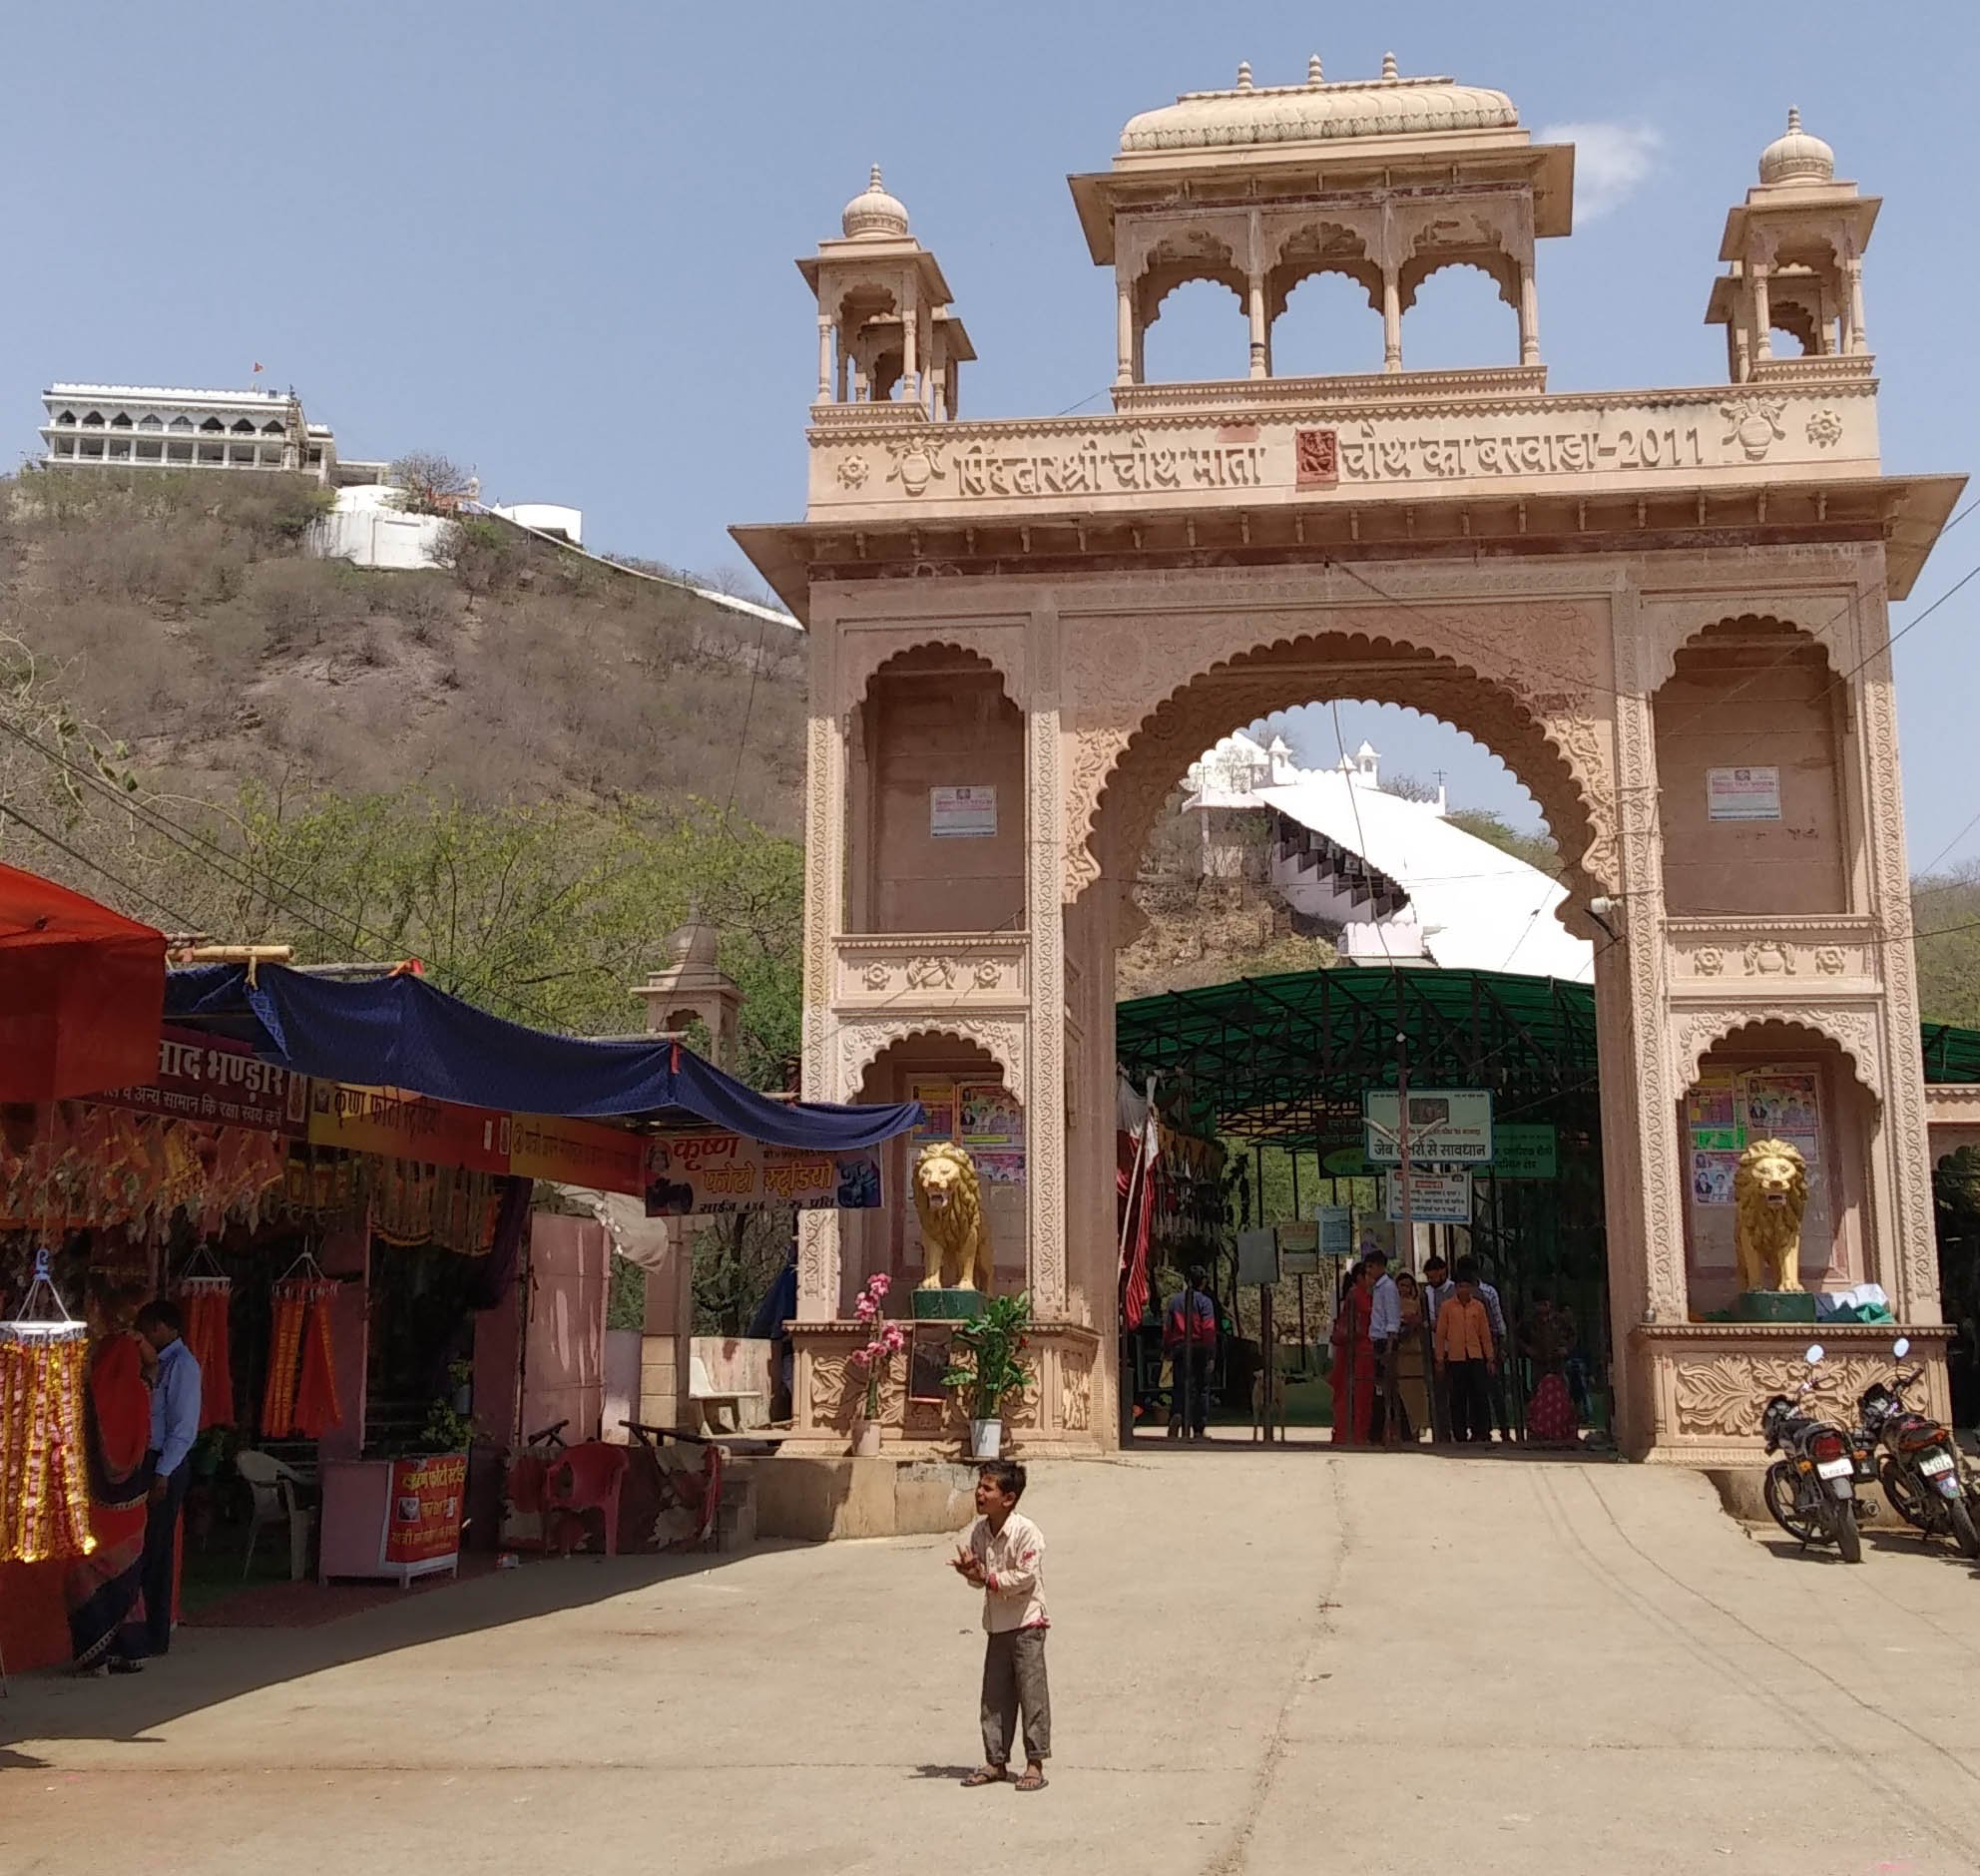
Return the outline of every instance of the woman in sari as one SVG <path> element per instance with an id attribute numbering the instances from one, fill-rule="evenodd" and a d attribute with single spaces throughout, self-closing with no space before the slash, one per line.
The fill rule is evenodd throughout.
<path id="1" fill-rule="evenodd" d="M 1431 1424 L 1429 1385 L 1430 1364 L 1428 1314 L 1417 1278 L 1406 1270 L 1397 1276 L 1400 1328 L 1391 1354 L 1392 1372 L 1391 1412 L 1395 1415 L 1394 1437 L 1398 1443 L 1416 1443 Z"/>
<path id="2" fill-rule="evenodd" d="M 85 1391 L 85 1428 L 94 1551 L 72 1562 L 65 1585 L 74 1664 L 80 1672 L 139 1672 L 142 1663 L 120 1651 L 119 1635 L 136 1616 L 139 1600 L 150 1481 L 147 1459 L 151 1430 L 150 1370 L 157 1359 L 130 1326 L 141 1294 L 132 1288 L 99 1288 L 91 1291 L 86 1308 L 93 1339 Z"/>
<path id="3" fill-rule="evenodd" d="M 1368 1444 L 1374 1394 L 1375 1354 L 1370 1332 L 1374 1268 L 1366 1263 L 1357 1265 L 1340 1298 L 1330 1339 L 1333 1353 L 1331 1380 L 1333 1393 L 1332 1440 L 1336 1446 Z"/>

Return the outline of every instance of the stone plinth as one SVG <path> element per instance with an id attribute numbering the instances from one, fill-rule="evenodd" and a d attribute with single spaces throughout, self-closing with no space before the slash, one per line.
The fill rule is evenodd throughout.
<path id="1" fill-rule="evenodd" d="M 774 1458 L 736 1460 L 732 1472 L 746 1481 L 753 1502 L 756 1536 L 816 1542 L 845 1538 L 869 1538 L 948 1533 L 961 1529 L 974 1514 L 975 1467 L 953 1462 L 778 1453 Z"/>
<path id="2" fill-rule="evenodd" d="M 983 1313 L 985 1302 L 984 1293 L 974 1288 L 918 1288 L 911 1292 L 911 1318 L 918 1321 L 953 1321 L 974 1319 Z"/>
<path id="3" fill-rule="evenodd" d="M 1709 1469 L 1749 1467 L 1765 1463 L 1760 1417 L 1768 1396 L 1795 1391 L 1807 1374 L 1802 1352 L 1816 1339 L 1826 1351 L 1811 1404 L 1837 1419 L 1854 1421 L 1856 1397 L 1873 1381 L 1888 1379 L 1895 1365 L 1890 1351 L 1897 1336 L 1909 1337 L 1912 1347 L 1904 1365 L 1924 1368 L 1927 1388 L 1919 1407 L 1944 1421 L 1951 1412 L 1944 1353 L 1952 1331 L 1944 1326 L 1824 1323 L 1812 1334 L 1807 1323 L 1694 1323 L 1638 1326 L 1631 1335 L 1631 1353 L 1649 1382 L 1648 1437 L 1630 1441 L 1631 1457 Z"/>
<path id="4" fill-rule="evenodd" d="M 1732 1313 L 1734 1321 L 1742 1323 L 1797 1324 L 1813 1325 L 1817 1320 L 1814 1297 L 1810 1292 L 1781 1290 L 1769 1291 L 1743 1291 L 1734 1302 Z"/>
<path id="5" fill-rule="evenodd" d="M 1021 1459 L 1059 1455 L 1090 1455 L 1117 1445 L 1116 1430 L 1097 1419 L 1095 1382 L 1100 1337 L 1086 1325 L 1060 1320 L 1035 1321 L 1027 1332 L 1034 1378 L 1023 1394 L 1008 1403 L 1005 1452 Z M 866 1324 L 844 1321 L 793 1323 L 793 1426 L 781 1449 L 784 1453 L 840 1456 L 849 1450 L 853 1419 L 863 1406 L 866 1376 L 848 1358 L 871 1334 Z M 953 1458 L 966 1452 L 969 1429 L 964 1405 L 952 1394 L 937 1402 L 907 1399 L 907 1354 L 895 1357 L 881 1374 L 879 1422 L 887 1458 Z"/>

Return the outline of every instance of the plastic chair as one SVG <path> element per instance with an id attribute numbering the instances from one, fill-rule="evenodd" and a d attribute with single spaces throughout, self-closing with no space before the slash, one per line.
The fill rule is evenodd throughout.
<path id="1" fill-rule="evenodd" d="M 617 1556 L 620 1494 L 629 1461 L 629 1448 L 591 1440 L 564 1450 L 551 1465 L 545 1485 L 544 1504 L 546 1514 L 567 1513 L 574 1517 L 589 1509 L 602 1513 L 605 1555 Z"/>
<path id="2" fill-rule="evenodd" d="M 314 1528 L 316 1513 L 298 1504 L 295 1489 L 305 1483 L 296 1471 L 266 1453 L 248 1449 L 236 1455 L 237 1468 L 252 1495 L 252 1512 L 243 1574 L 244 1582 L 250 1572 L 260 1530 L 269 1524 L 286 1524 L 289 1534 L 291 1581 L 301 1581 L 305 1575 L 309 1540 Z"/>

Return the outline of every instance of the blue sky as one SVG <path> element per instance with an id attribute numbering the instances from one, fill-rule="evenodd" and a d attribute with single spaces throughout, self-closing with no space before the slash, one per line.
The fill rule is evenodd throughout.
<path id="1" fill-rule="evenodd" d="M 998 416 L 1103 406 L 1113 348 L 1112 284 L 1087 257 L 1063 178 L 1108 164 L 1125 118 L 1188 90 L 1229 84 L 1241 57 L 1263 83 L 1297 81 L 1316 50 L 1333 78 L 1373 74 L 1392 47 L 1405 74 L 1444 73 L 1509 91 L 1533 129 L 1581 125 L 1578 232 L 1541 251 L 1542 346 L 1556 388 L 1723 382 L 1722 335 L 1701 323 L 1724 216 L 1792 103 L 1884 210 L 1866 266 L 1867 328 L 1881 362 L 1884 459 L 1891 470 L 1967 470 L 1976 426 L 1970 87 L 1980 66 L 1980 11 L 1947 3 L 1876 14 L 1819 0 L 1780 10 L 1677 0 L 1633 11 L 1569 0 L 1519 6 L 1071 3 L 844 10 L 810 4 L 605 4 L 289 8 L 195 1 L 152 8 L 70 1 L 11 10 L 0 110 L 10 290 L 0 298 L 0 398 L 10 450 L 33 449 L 40 386 L 57 377 L 196 384 L 292 383 L 352 456 L 435 448 L 477 468 L 491 498 L 575 502 L 593 545 L 711 570 L 740 564 L 728 524 L 796 514 L 803 500 L 801 423 L 816 371 L 813 308 L 791 261 L 826 234 L 876 159 L 948 274 L 983 359 L 964 380 L 965 412 Z M 1980 807 L 1964 755 L 1980 715 L 1979 581 L 1898 647 L 1913 862 L 1927 862 Z M 1510 317 L 1475 275 L 1438 275 L 1404 328 L 1409 363 L 1509 358 Z M 1495 761 L 1447 732 L 1349 707 L 1349 740 L 1370 734 L 1397 768 L 1448 768 L 1458 798 L 1533 814 Z M 1150 345 L 1163 376 L 1240 370 L 1243 323 L 1234 300 L 1210 289 L 1171 301 Z M 1280 366 L 1366 363 L 1370 317 L 1295 300 Z M 1939 549 L 1898 623 L 1980 560 L 1979 518 Z M 1331 749 L 1325 723 L 1301 738 L 1315 755 Z M 1980 826 L 1949 857 L 1980 856 Z"/>

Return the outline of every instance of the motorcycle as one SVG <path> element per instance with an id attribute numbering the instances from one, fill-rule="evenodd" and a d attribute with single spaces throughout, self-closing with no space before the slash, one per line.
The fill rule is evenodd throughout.
<path id="1" fill-rule="evenodd" d="M 1923 1370 L 1906 1371 L 1896 1366 L 1891 1381 L 1874 1383 L 1859 1397 L 1858 1412 L 1867 1439 L 1884 1449 L 1876 1474 L 1889 1504 L 1910 1525 L 1929 1536 L 1951 1535 L 1967 1559 L 1980 1558 L 1980 1538 L 1969 1503 L 1969 1489 L 1951 1429 L 1908 1406 L 1903 1395 L 1920 1380 Z M 1900 1338 L 1893 1345 L 1894 1362 L 1901 1364 L 1910 1347 L 1908 1339 Z"/>
<path id="2" fill-rule="evenodd" d="M 1861 1559 L 1861 1540 L 1857 1522 L 1854 1485 L 1857 1463 L 1848 1433 L 1806 1411 L 1801 1402 L 1814 1391 L 1825 1351 L 1815 1343 L 1804 1352 L 1809 1373 L 1792 1396 L 1777 1393 L 1766 1402 L 1760 1422 L 1768 1453 L 1780 1454 L 1765 1474 L 1763 1494 L 1769 1512 L 1781 1528 L 1803 1545 L 1834 1542 L 1844 1563 L 1857 1564 Z"/>

